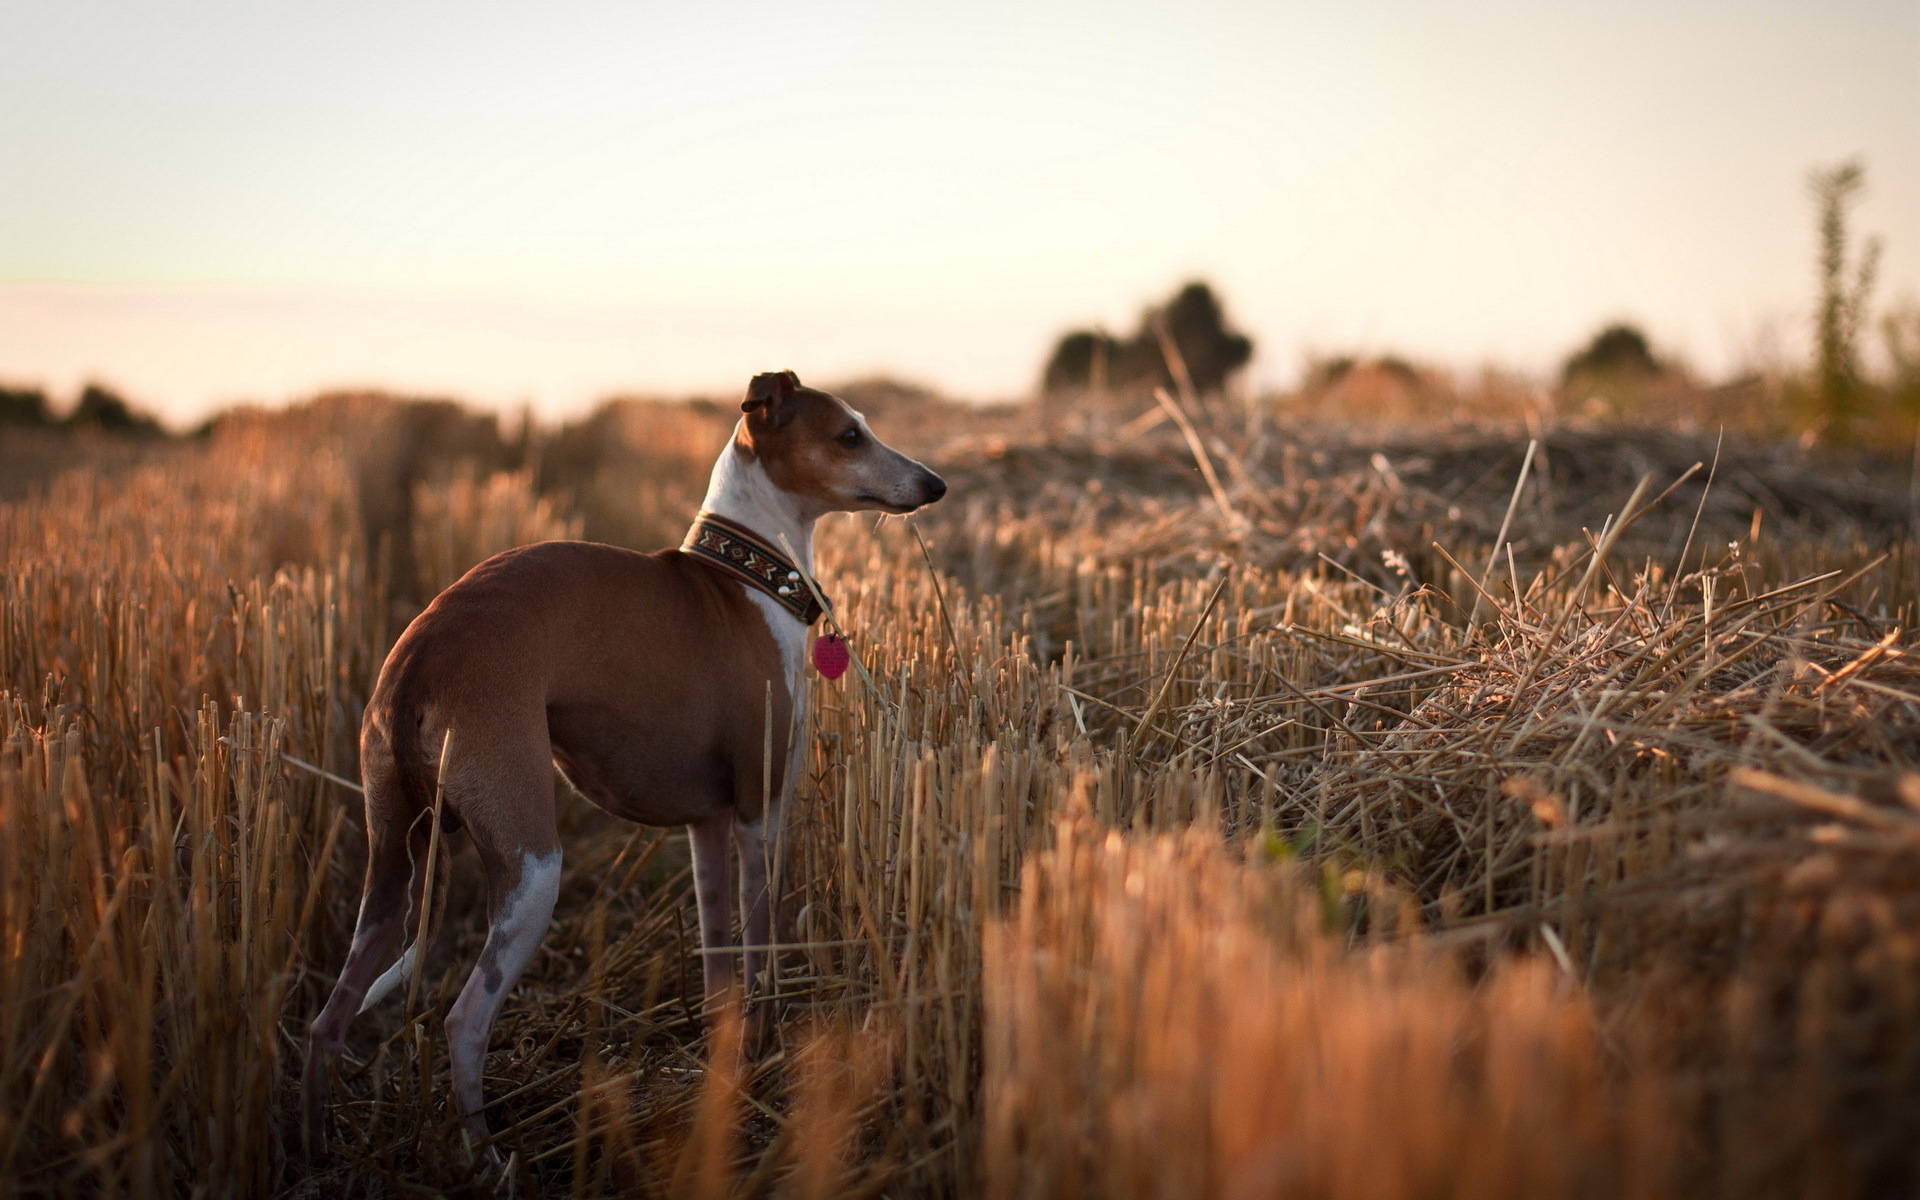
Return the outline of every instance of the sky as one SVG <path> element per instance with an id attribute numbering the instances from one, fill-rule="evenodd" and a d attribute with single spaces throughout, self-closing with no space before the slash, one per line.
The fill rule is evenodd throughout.
<path id="1" fill-rule="evenodd" d="M 1096 323 L 1120 332 L 1189 277 L 1211 280 L 1258 349 L 1247 386 L 1285 386 L 1311 355 L 1395 353 L 1468 371 L 1489 364 L 1544 375 L 1604 321 L 1625 318 L 1709 376 L 1804 351 L 1815 251 L 1806 170 L 1858 156 L 1869 174 L 1854 226 L 1885 239 L 1877 297 L 1920 302 L 1920 0 L 1549 3 L 1504 0 L 1182 3 L 720 4 L 148 2 L 0 0 L 0 384 L 46 386 L 61 401 L 91 378 L 180 423 L 232 402 L 282 403 L 331 387 L 377 386 L 567 416 L 610 394 L 733 393 L 756 371 L 789 368 L 820 382 L 884 373 L 978 400 L 1026 395 L 1060 332 Z"/>

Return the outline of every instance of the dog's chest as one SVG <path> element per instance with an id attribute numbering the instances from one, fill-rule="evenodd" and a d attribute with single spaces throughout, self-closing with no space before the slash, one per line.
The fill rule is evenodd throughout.
<path id="1" fill-rule="evenodd" d="M 799 686 L 810 627 L 802 622 L 773 598 L 758 590 L 741 583 L 742 590 L 757 609 L 772 635 L 780 654 L 783 674 L 790 695 L 797 698 L 800 694 Z"/>

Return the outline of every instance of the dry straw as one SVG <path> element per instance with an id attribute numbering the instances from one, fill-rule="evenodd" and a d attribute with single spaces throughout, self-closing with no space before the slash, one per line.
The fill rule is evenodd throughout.
<path id="1" fill-rule="evenodd" d="M 817 682 L 781 877 L 780 1049 L 751 1060 L 704 1032 L 684 841 L 562 801 L 566 870 L 554 931 L 500 1018 L 488 1067 L 492 1138 L 520 1195 L 1875 1195 L 1916 1182 L 1911 1100 L 1920 1084 L 1916 807 L 1920 706 L 1914 542 L 1844 470 L 1731 446 L 1709 491 L 1685 472 L 1712 450 L 1668 433 L 1545 430 L 1531 458 L 1510 431 L 1428 429 L 1407 443 L 1287 422 L 1260 408 L 1234 431 L 1177 401 L 1181 429 L 1135 427 L 1124 449 L 1006 429 L 994 445 L 973 437 L 984 417 L 935 409 L 915 421 L 955 493 L 913 526 L 838 518 L 821 528 L 817 567 L 862 658 L 856 680 Z M 354 1031 L 330 1116 L 335 1165 L 302 1175 L 293 1094 L 303 1030 L 344 953 L 360 871 L 355 730 L 380 659 L 409 609 L 388 575 L 403 557 L 431 587 L 514 541 L 614 530 L 671 542 L 724 431 L 698 411 L 665 408 L 594 427 L 629 454 L 555 483 L 571 433 L 532 471 L 414 478 L 405 554 L 368 519 L 383 457 L 363 431 L 389 418 L 365 400 L 230 423 L 210 446 L 161 449 L 134 467 L 64 475 L 41 497 L 0 507 L 0 946 L 0 1193 L 348 1197 L 463 1186 L 473 1169 L 448 1101 L 436 1026 L 485 935 L 473 852 L 450 838 L 453 898 L 408 1007 L 371 1012 Z M 648 483 L 621 501 L 621 462 L 645 463 Z"/>

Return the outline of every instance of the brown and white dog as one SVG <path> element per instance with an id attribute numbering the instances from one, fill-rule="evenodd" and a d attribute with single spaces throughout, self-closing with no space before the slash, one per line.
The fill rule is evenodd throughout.
<path id="1" fill-rule="evenodd" d="M 486 560 L 441 594 L 405 631 L 386 660 L 361 729 L 369 861 L 352 947 L 330 998 L 311 1026 L 302 1088 L 308 1145 L 322 1152 L 324 1103 L 350 1020 L 410 977 L 419 942 L 393 961 L 428 895 L 427 864 L 437 756 L 452 730 L 442 796 L 442 829 L 468 831 L 487 875 L 490 929 L 480 960 L 446 1018 L 454 1097 L 470 1137 L 484 1137 L 483 1068 L 490 1032 L 503 999 L 530 962 L 547 929 L 560 882 L 554 767 L 599 808 L 640 823 L 689 827 L 708 1007 L 733 985 L 730 933 L 729 839 L 738 847 L 747 980 L 758 983 L 773 936 L 767 866 L 801 746 L 789 745 L 808 630 L 819 610 L 798 571 L 811 573 L 812 533 L 818 518 L 832 511 L 910 512 L 945 495 L 940 477 L 876 439 L 864 418 L 841 401 L 781 371 L 752 379 L 734 435 L 713 469 L 701 515 L 683 547 L 648 555 L 590 542 L 549 542 L 515 549 Z M 447 874 L 439 869 L 430 914 L 440 916 Z M 789 564 L 779 550 L 782 536 L 801 561 Z"/>

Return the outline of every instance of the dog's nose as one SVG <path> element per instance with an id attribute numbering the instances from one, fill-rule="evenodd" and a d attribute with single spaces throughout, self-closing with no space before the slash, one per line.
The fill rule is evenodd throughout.
<path id="1" fill-rule="evenodd" d="M 930 503 L 940 500 L 947 492 L 948 486 L 942 478 L 931 472 L 927 472 L 923 481 L 927 499 L 923 503 Z"/>

